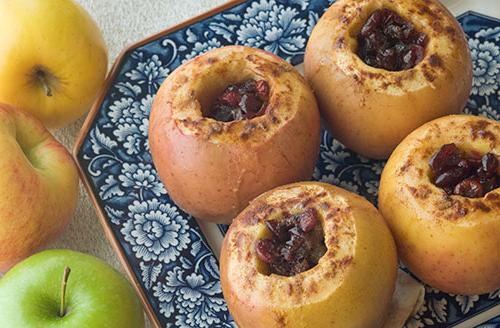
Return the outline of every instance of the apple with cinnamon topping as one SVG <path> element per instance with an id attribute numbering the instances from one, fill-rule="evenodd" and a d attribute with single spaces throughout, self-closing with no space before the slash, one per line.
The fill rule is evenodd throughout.
<path id="1" fill-rule="evenodd" d="M 234 220 L 223 242 L 220 265 L 222 288 L 229 310 L 239 327 L 244 328 L 313 327 L 317 328 L 344 327 L 360 327 L 369 328 L 381 327 L 388 312 L 394 289 L 397 269 L 397 257 L 394 241 L 386 224 L 376 208 L 363 198 L 340 188 L 328 184 L 316 182 L 302 182 L 279 187 L 259 196 Z"/>
<path id="2" fill-rule="evenodd" d="M 314 95 L 303 78 L 289 63 L 266 51 L 240 46 L 229 46 L 210 51 L 180 66 L 165 80 L 154 100 L 150 120 L 149 142 L 155 165 L 170 197 L 188 213 L 199 219 L 220 223 L 228 223 L 256 196 L 279 185 L 310 179 L 319 150 L 320 122 L 319 113 Z"/>
<path id="3" fill-rule="evenodd" d="M 411 271 L 428 284 L 443 291 L 456 294 L 477 294 L 490 292 L 500 287 L 500 122 L 471 115 L 454 115 L 437 119 L 426 124 L 411 133 L 396 149 L 385 166 L 380 183 L 379 208 L 390 227 L 397 243 L 399 255 Z"/>
<path id="4" fill-rule="evenodd" d="M 320 110 L 325 118 L 332 133 L 338 140 L 361 155 L 373 158 L 386 158 L 404 137 L 421 125 L 433 119 L 450 114 L 461 113 L 470 93 L 472 80 L 472 64 L 465 36 L 457 21 L 438 0 L 337 0 L 315 26 L 307 45 L 304 61 L 305 75 L 317 97 Z"/>

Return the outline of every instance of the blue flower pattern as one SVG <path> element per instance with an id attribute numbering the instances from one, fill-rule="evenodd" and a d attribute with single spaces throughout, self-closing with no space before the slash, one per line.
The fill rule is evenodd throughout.
<path id="1" fill-rule="evenodd" d="M 112 229 L 161 324 L 165 327 L 237 327 L 229 314 L 221 292 L 217 262 L 196 222 L 170 200 L 154 169 L 147 140 L 150 109 L 154 95 L 163 81 L 178 65 L 208 50 L 230 44 L 240 44 L 266 49 L 294 64 L 301 63 L 307 38 L 319 18 L 332 0 L 251 0 L 155 40 L 134 50 L 122 59 L 119 69 L 78 154 L 79 159 L 109 220 Z M 498 89 L 499 71 L 499 22 L 471 13 L 459 18 L 467 34 L 474 65 L 474 82 L 472 95 L 466 107 L 467 112 L 499 119 Z M 341 186 L 358 193 L 376 203 L 378 182 L 385 162 L 365 159 L 345 148 L 328 133 L 323 130 L 320 157 L 312 178 Z M 406 328 L 444 327 L 500 303 L 500 292 L 468 297 L 445 294 L 427 286 L 425 304 L 415 316 L 408 321 Z M 488 328 L 498 321 L 483 325 Z"/>

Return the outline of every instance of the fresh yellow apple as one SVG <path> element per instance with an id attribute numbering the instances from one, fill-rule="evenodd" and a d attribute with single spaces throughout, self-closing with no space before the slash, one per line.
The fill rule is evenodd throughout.
<path id="1" fill-rule="evenodd" d="M 78 176 L 75 164 L 71 156 L 64 146 L 57 141 L 38 120 L 29 114 L 6 105 L 0 104 L 0 262 L 0 272 L 4 272 L 16 263 L 30 255 L 62 232 L 69 222 L 74 212 L 78 196 Z"/>
<path id="2" fill-rule="evenodd" d="M 85 10 L 72 0 L 1 0 L 0 8 L 0 101 L 22 109 L 33 114 L 49 128 L 61 127 L 77 119 L 89 109 L 103 83 L 107 68 L 107 50 L 99 29 Z"/>

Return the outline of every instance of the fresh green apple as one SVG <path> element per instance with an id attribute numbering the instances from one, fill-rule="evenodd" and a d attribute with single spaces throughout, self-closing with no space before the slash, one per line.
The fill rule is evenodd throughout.
<path id="1" fill-rule="evenodd" d="M 5 328 L 144 328 L 144 318 L 141 304 L 129 282 L 110 266 L 101 260 L 89 255 L 69 250 L 48 250 L 36 254 L 21 262 L 9 271 L 0 281 L 0 327 Z"/>
<path id="2" fill-rule="evenodd" d="M 89 109 L 103 83 L 107 69 L 107 50 L 100 31 L 88 13 L 79 5 L 72 0 L 0 0 L 0 101 L 28 111 L 34 115 L 50 128 L 60 127 L 74 121 Z"/>
<path id="3" fill-rule="evenodd" d="M 16 263 L 30 255 L 59 235 L 68 224 L 75 211 L 79 190 L 78 181 L 78 175 L 74 161 L 66 148 L 55 139 L 39 121 L 29 114 L 0 103 L 0 272 L 4 272 Z"/>

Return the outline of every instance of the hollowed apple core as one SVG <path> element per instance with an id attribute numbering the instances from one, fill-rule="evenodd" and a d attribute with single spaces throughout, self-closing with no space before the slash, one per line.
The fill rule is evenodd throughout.
<path id="1" fill-rule="evenodd" d="M 466 154 L 458 148 L 454 143 L 444 145 L 429 159 L 430 175 L 431 181 L 437 186 L 443 189 L 448 195 L 458 195 L 470 198 L 477 198 L 482 197 L 490 191 L 500 187 L 499 162 L 497 156 L 492 153 L 487 153 L 481 156 L 479 153 Z"/>
<path id="2" fill-rule="evenodd" d="M 255 251 L 261 263 L 258 268 L 259 272 L 266 274 L 275 274 L 283 276 L 292 276 L 306 271 L 317 265 L 320 259 L 326 253 L 326 247 L 324 241 L 324 232 L 316 211 L 313 208 L 305 210 L 302 214 L 287 216 L 281 219 L 271 220 L 265 221 L 266 227 L 265 238 L 260 239 L 255 242 Z"/>
<path id="3" fill-rule="evenodd" d="M 269 84 L 264 80 L 247 79 L 245 81 L 230 85 L 225 88 L 210 105 L 208 110 L 204 110 L 204 116 L 212 118 L 218 121 L 227 122 L 250 119 L 264 114 L 269 95 Z"/>
<path id="4" fill-rule="evenodd" d="M 380 68 L 390 71 L 399 71 L 409 69 L 413 67 L 423 59 L 427 40 L 426 34 L 419 32 L 412 24 L 390 9 L 385 8 L 376 10 L 371 14 L 362 27 L 357 37 L 358 41 L 358 45 L 357 54 L 366 64 L 373 67 Z"/>

